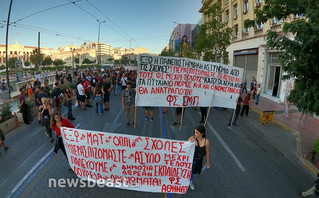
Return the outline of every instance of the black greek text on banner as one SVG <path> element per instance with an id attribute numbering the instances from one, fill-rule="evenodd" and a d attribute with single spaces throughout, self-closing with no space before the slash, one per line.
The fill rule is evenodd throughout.
<path id="1" fill-rule="evenodd" d="M 175 107 L 182 107 L 201 106 L 208 107 L 215 106 L 236 109 L 236 101 L 241 90 L 241 86 L 243 73 L 244 69 L 219 63 L 201 61 L 187 58 L 154 56 L 146 54 L 138 55 L 138 60 L 136 88 L 137 92 L 136 97 L 136 106 L 152 106 Z"/>
<path id="2" fill-rule="evenodd" d="M 195 144 L 187 141 L 182 141 L 147 137 L 101 132 L 61 127 L 63 141 L 70 166 L 79 178 L 88 179 L 98 183 L 109 182 L 116 184 L 112 187 L 139 191 L 165 193 L 163 192 L 183 194 L 187 192 L 192 172 L 192 166 Z"/>

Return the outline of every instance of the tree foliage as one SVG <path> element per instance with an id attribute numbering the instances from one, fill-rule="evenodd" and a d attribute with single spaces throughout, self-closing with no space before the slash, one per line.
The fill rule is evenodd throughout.
<path id="1" fill-rule="evenodd" d="M 53 62 L 50 56 L 46 56 L 42 62 L 42 65 L 52 65 Z"/>
<path id="2" fill-rule="evenodd" d="M 174 57 L 176 52 L 173 50 L 163 50 L 160 55 L 161 56 L 169 56 Z"/>
<path id="3" fill-rule="evenodd" d="M 39 68 L 39 56 L 38 49 L 34 49 L 31 56 L 30 55 L 30 59 L 31 63 L 35 65 L 35 69 L 38 70 Z M 41 53 L 40 56 L 40 61 L 42 64 L 45 55 Z"/>
<path id="4" fill-rule="evenodd" d="M 8 63 L 8 67 L 11 69 L 15 69 L 15 66 L 17 59 L 16 57 L 11 57 L 10 59 L 9 57 Z"/>
<path id="5" fill-rule="evenodd" d="M 217 62 L 221 62 L 226 64 L 229 63 L 228 52 L 226 51 L 227 47 L 231 44 L 231 36 L 233 29 L 228 27 L 220 21 L 224 10 L 221 8 L 221 4 L 217 3 L 209 7 L 207 5 L 204 13 L 210 19 L 206 24 L 201 25 L 199 35 L 198 33 L 198 38 L 195 45 L 197 52 L 204 54 L 204 60 L 209 61 Z"/>
<path id="6" fill-rule="evenodd" d="M 92 61 L 87 58 L 85 58 L 82 62 L 82 64 L 92 64 L 94 62 Z"/>
<path id="7" fill-rule="evenodd" d="M 26 66 L 30 66 L 31 63 L 29 61 L 25 61 L 27 62 L 24 62 L 25 67 Z"/>
<path id="8" fill-rule="evenodd" d="M 65 64 L 65 62 L 61 59 L 57 59 L 53 61 L 53 63 L 55 66 L 59 66 Z"/>
<path id="9" fill-rule="evenodd" d="M 284 52 L 279 57 L 283 70 L 287 73 L 283 76 L 283 80 L 291 78 L 295 78 L 295 88 L 290 92 L 289 101 L 295 103 L 300 111 L 308 112 L 310 114 L 314 113 L 319 114 L 319 65 L 318 67 L 319 59 L 319 0 L 265 0 L 265 6 L 260 10 L 255 10 L 256 20 L 249 21 L 245 26 L 252 26 L 256 24 L 264 23 L 275 17 L 278 19 L 283 19 L 283 33 L 279 33 L 274 31 L 269 30 L 267 37 L 267 46 L 271 49 L 276 49 Z M 306 16 L 303 18 L 298 18 L 288 23 L 289 19 L 293 19 L 293 16 L 301 16 Z M 294 39 L 290 39 L 287 35 L 294 35 Z"/>

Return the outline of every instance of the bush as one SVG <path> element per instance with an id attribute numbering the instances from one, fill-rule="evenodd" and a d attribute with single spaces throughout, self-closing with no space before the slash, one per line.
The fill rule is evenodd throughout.
<path id="1" fill-rule="evenodd" d="M 71 89 L 71 91 L 76 89 L 76 86 L 78 81 L 74 79 L 73 81 L 65 84 L 61 85 L 61 91 L 64 95 L 64 92 L 67 87 Z"/>
<path id="2" fill-rule="evenodd" d="M 6 66 L 2 64 L 0 67 L 0 70 L 2 70 L 6 68 Z"/>
<path id="3" fill-rule="evenodd" d="M 2 105 L 1 113 L 2 121 L 1 119 L 0 123 L 2 123 L 12 118 L 13 116 L 11 109 L 12 106 L 11 106 L 10 102 L 7 102 Z"/>
<path id="4" fill-rule="evenodd" d="M 32 64 L 28 61 L 27 61 L 23 64 L 26 66 L 30 66 Z"/>

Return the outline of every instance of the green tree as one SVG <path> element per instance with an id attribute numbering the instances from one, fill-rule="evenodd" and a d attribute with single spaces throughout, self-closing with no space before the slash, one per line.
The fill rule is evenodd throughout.
<path id="1" fill-rule="evenodd" d="M 26 66 L 30 66 L 31 63 L 28 61 L 27 61 L 23 64 Z"/>
<path id="2" fill-rule="evenodd" d="M 79 64 L 79 58 L 75 58 L 75 60 L 74 60 L 76 64 Z"/>
<path id="3" fill-rule="evenodd" d="M 55 66 L 59 66 L 65 64 L 65 62 L 61 59 L 57 59 L 53 61 L 53 63 Z"/>
<path id="4" fill-rule="evenodd" d="M 227 47 L 231 44 L 231 36 L 233 29 L 228 27 L 223 23 L 221 21 L 221 17 L 224 11 L 221 7 L 221 4 L 217 3 L 212 6 L 206 6 L 204 13 L 210 19 L 206 24 L 201 25 L 197 40 L 195 46 L 198 53 L 202 53 L 204 56 L 204 60 L 209 61 L 217 62 L 221 62 L 226 64 L 229 63 L 228 52 L 226 51 Z"/>
<path id="5" fill-rule="evenodd" d="M 52 61 L 53 62 L 50 56 L 46 56 L 42 62 L 42 65 L 52 65 Z"/>
<path id="6" fill-rule="evenodd" d="M 38 49 L 34 49 L 31 56 L 30 55 L 30 59 L 31 63 L 35 65 L 35 69 L 38 70 L 39 68 L 39 56 Z M 40 62 L 42 63 L 44 58 L 44 54 L 41 53 L 40 56 Z"/>
<path id="7" fill-rule="evenodd" d="M 295 103 L 300 111 L 304 111 L 310 114 L 316 113 L 316 115 L 319 115 L 319 69 L 318 65 L 319 59 L 319 0 L 265 0 L 265 6 L 261 9 L 255 9 L 256 19 L 250 21 L 245 24 L 246 27 L 262 23 L 266 23 L 269 19 L 275 20 L 278 19 L 282 19 L 283 23 L 282 29 L 284 34 L 269 30 L 267 37 L 267 44 L 268 48 L 283 51 L 279 58 L 283 69 L 286 73 L 282 79 L 295 78 L 295 88 L 290 92 L 289 101 Z M 294 40 L 288 37 L 289 34 L 294 36 Z M 287 21 L 295 18 L 295 20 L 288 22 Z M 303 18 L 297 17 L 299 16 L 306 16 Z"/>
<path id="8" fill-rule="evenodd" d="M 82 62 L 82 64 L 92 64 L 94 62 L 92 61 L 87 58 L 85 58 Z"/>
<path id="9" fill-rule="evenodd" d="M 16 57 L 11 57 L 10 59 L 9 57 L 8 63 L 8 67 L 11 69 L 15 69 L 15 66 L 17 59 Z"/>
<path id="10" fill-rule="evenodd" d="M 183 48 L 182 53 L 182 57 L 190 58 L 195 59 L 197 58 L 197 54 L 198 54 L 196 50 L 197 49 L 195 49 L 189 45 L 188 46 Z"/>
<path id="11" fill-rule="evenodd" d="M 108 62 L 111 62 L 115 59 L 112 58 L 108 58 Z"/>
<path id="12" fill-rule="evenodd" d="M 169 56 L 174 57 L 175 55 L 175 51 L 173 50 L 163 50 L 160 55 L 161 56 Z"/>

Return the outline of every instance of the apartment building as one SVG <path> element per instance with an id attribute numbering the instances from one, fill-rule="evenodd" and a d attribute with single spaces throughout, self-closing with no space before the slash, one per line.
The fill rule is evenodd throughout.
<path id="1" fill-rule="evenodd" d="M 209 19 L 204 13 L 206 5 L 210 6 L 219 3 L 222 5 L 223 13 L 221 17 L 221 22 L 226 24 L 229 27 L 233 28 L 234 31 L 231 39 L 231 44 L 228 48 L 230 64 L 244 69 L 243 81 L 247 80 L 248 84 L 248 88 L 250 88 L 250 83 L 253 77 L 257 79 L 257 83 L 261 85 L 263 94 L 274 100 L 281 102 L 285 102 L 285 96 L 288 90 L 293 88 L 294 84 L 294 79 L 283 81 L 281 80 L 284 73 L 281 67 L 278 56 L 282 52 L 275 50 L 271 50 L 266 47 L 267 35 L 267 31 L 270 30 L 277 31 L 278 33 L 282 33 L 282 27 L 284 22 L 290 22 L 304 16 L 293 16 L 289 19 L 285 20 L 275 18 L 264 24 L 257 24 L 255 27 L 245 28 L 244 24 L 246 21 L 255 19 L 254 9 L 262 9 L 265 0 L 202 0 L 202 8 L 198 11 L 203 14 L 203 23 L 206 23 Z M 286 35 L 288 36 L 293 39 L 293 35 Z"/>

